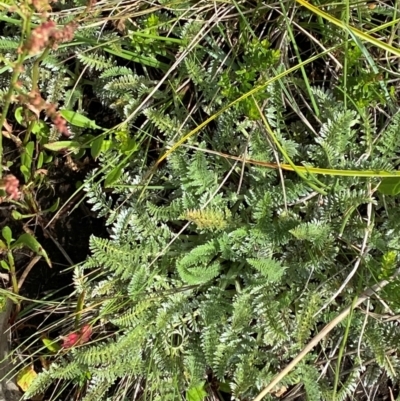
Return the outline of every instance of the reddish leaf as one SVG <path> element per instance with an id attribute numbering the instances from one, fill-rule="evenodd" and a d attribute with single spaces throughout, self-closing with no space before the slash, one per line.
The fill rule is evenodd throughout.
<path id="1" fill-rule="evenodd" d="M 87 325 L 83 326 L 80 332 L 73 332 L 68 334 L 67 336 L 63 337 L 63 342 L 62 347 L 65 348 L 70 348 L 76 345 L 80 345 L 85 343 L 88 342 L 92 334 L 92 329 L 90 325 Z"/>

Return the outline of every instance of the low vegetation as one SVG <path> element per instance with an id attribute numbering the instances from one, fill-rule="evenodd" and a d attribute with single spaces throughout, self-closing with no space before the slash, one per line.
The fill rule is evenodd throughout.
<path id="1" fill-rule="evenodd" d="M 303 399 L 312 400 L 361 400 L 398 397 L 400 360 L 399 297 L 400 208 L 398 81 L 398 8 L 393 3 L 277 1 L 198 1 L 172 0 L 119 2 L 23 0 L 9 0 L 0 4 L 1 38 L 1 189 L 2 237 L 0 241 L 2 297 L 16 303 L 12 314 L 13 354 L 18 361 L 8 377 L 15 377 L 26 400 L 244 400 Z M 50 287 L 31 292 L 45 274 L 63 276 Z M 77 239 L 86 226 L 92 233 L 89 241 Z M 47 265 L 39 276 L 34 271 L 43 259 Z M 55 248 L 63 257 L 63 266 L 53 257 Z M 72 253 L 84 243 L 85 257 Z M 90 229 L 93 220 L 105 229 Z"/>

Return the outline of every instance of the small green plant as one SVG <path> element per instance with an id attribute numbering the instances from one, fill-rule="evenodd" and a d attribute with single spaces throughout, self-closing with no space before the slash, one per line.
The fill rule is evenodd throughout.
<path id="1" fill-rule="evenodd" d="M 74 298 L 77 306 L 68 304 L 71 315 L 54 325 L 60 330 L 73 326 L 52 364 L 46 365 L 26 390 L 25 399 L 45 392 L 54 382 L 72 383 L 81 400 L 199 400 L 228 391 L 234 400 L 252 400 L 289 364 L 325 325 L 329 325 L 343 308 L 352 311 L 289 372 L 265 399 L 270 399 L 294 386 L 301 386 L 309 400 L 343 400 L 357 393 L 356 389 L 373 388 L 382 376 L 398 384 L 400 330 L 390 317 L 400 312 L 397 271 L 400 236 L 399 188 L 399 141 L 400 114 L 392 107 L 398 89 L 385 82 L 390 65 L 383 65 L 384 56 L 374 57 L 371 45 L 396 55 L 396 48 L 364 32 L 365 19 L 372 24 L 372 10 L 365 5 L 335 4 L 322 4 L 320 9 L 303 0 L 296 0 L 304 7 L 287 12 L 283 1 L 270 14 L 269 5 L 255 2 L 178 3 L 159 1 L 159 10 L 142 8 L 136 16 L 107 23 L 97 15 L 115 15 L 101 4 L 89 6 L 90 18 L 79 18 L 74 40 L 55 49 L 44 46 L 35 58 L 14 59 L 16 66 L 24 64 L 26 70 L 17 72 L 22 85 L 13 88 L 29 106 L 15 109 L 15 119 L 27 132 L 20 171 L 27 185 L 36 186 L 34 158 L 43 159 L 43 165 L 60 152 L 74 153 L 78 158 L 88 151 L 99 164 L 82 185 L 93 211 L 106 218 L 110 236 L 106 238 L 91 237 L 89 259 L 74 268 Z M 120 123 L 109 129 L 103 128 L 103 123 L 89 113 L 82 97 L 86 91 Z M 375 292 L 355 309 L 354 299 L 366 288 L 373 288 L 379 280 L 388 280 L 379 297 Z M 46 130 L 44 114 L 60 129 L 58 133 Z M 65 13 L 54 13 L 60 26 L 67 25 Z M 49 27 L 48 22 L 33 21 L 33 30 Z M 3 242 L 7 259 L 15 242 Z M 15 186 L 3 186 L 10 197 L 15 191 Z M 395 19 L 380 27 L 385 34 Z M 11 45 L 4 39 L 4 55 Z"/>
<path id="2" fill-rule="evenodd" d="M 270 44 L 267 39 L 260 41 L 254 38 L 249 43 L 243 44 L 245 49 L 241 62 L 239 60 L 232 70 L 229 69 L 221 76 L 219 84 L 221 88 L 221 94 L 229 100 L 227 101 L 233 101 L 249 91 L 254 87 L 263 84 L 268 78 L 279 60 L 280 52 L 276 50 L 270 49 Z M 259 113 L 254 100 L 249 98 L 244 101 L 239 103 L 238 106 L 247 117 L 256 120 L 259 118 Z M 262 102 L 268 98 L 264 94 L 260 93 L 256 95 L 256 101 Z"/>
<path id="3" fill-rule="evenodd" d="M 13 252 L 21 248 L 26 247 L 38 255 L 43 256 L 50 268 L 51 264 L 46 252 L 33 235 L 29 233 L 22 233 L 17 239 L 13 239 L 10 227 L 6 226 L 2 230 L 2 234 L 3 240 L 0 239 L 0 253 L 5 258 L 0 261 L 0 266 L 9 273 L 12 285 L 12 289 L 15 294 L 19 294 L 19 289 L 17 280 L 16 269 Z"/>
<path id="4" fill-rule="evenodd" d="M 298 354 L 319 327 L 330 322 L 339 307 L 332 302 L 340 291 L 340 305 L 351 305 L 360 288 L 373 285 L 398 245 L 398 238 L 388 241 L 388 227 L 398 227 L 395 208 L 385 215 L 385 229 L 373 223 L 374 212 L 397 202 L 396 198 L 377 193 L 380 182 L 378 171 L 392 171 L 397 145 L 390 145 L 399 126 L 398 113 L 391 117 L 378 140 L 371 142 L 369 110 L 348 106 L 330 91 L 315 87 L 310 87 L 321 113 L 319 129 L 314 134 L 303 118 L 288 123 L 288 110 L 280 88 L 292 82 L 289 77 L 267 86 L 261 98 L 253 102 L 260 116 L 257 120 L 242 106 L 228 108 L 197 136 L 170 154 L 156 169 L 143 164 L 144 150 L 139 148 L 135 157 L 125 161 L 116 174 L 112 161 L 120 157 L 118 147 L 100 155 L 103 180 L 94 181 L 92 173 L 85 184 L 88 200 L 99 214 L 107 217 L 111 234 L 109 239 L 92 237 L 91 255 L 85 263 L 75 269 L 75 296 L 84 297 L 87 321 L 98 321 L 94 342 L 75 348 L 56 365 L 41 373 L 26 393 L 26 398 L 43 391 L 56 379 L 76 380 L 87 372 L 91 374 L 86 383 L 85 401 L 103 397 L 122 398 L 144 380 L 143 400 L 176 399 L 178 393 L 203 398 L 206 392 L 229 390 L 235 399 L 250 399 L 256 396 L 278 371 Z M 302 385 L 311 399 L 330 399 L 338 394 L 344 398 L 352 392 L 367 360 L 380 357 L 375 369 L 396 378 L 389 365 L 399 363 L 396 356 L 385 362 L 384 354 L 398 333 L 398 328 L 387 322 L 364 321 L 364 310 L 353 310 L 344 347 L 361 349 L 360 354 L 349 353 L 345 361 L 353 367 L 350 373 L 328 372 L 322 376 L 316 361 L 321 360 L 343 336 L 343 326 L 335 327 L 328 342 L 319 344 L 315 352 L 283 379 L 282 386 Z M 142 112 L 165 145 L 190 132 L 194 124 L 177 104 L 176 108 L 163 113 L 150 106 Z M 202 92 L 204 108 L 210 111 L 229 103 L 224 92 L 207 91 L 199 77 L 209 68 L 193 62 L 190 71 L 201 71 L 189 79 Z M 313 190 L 309 178 L 317 173 L 323 194 Z M 117 198 L 112 199 L 105 191 L 110 175 Z M 287 158 L 294 164 L 292 170 L 279 174 L 279 166 L 288 167 Z M 390 306 L 397 310 L 400 300 L 395 296 Z M 350 286 L 341 286 L 349 277 L 354 279 Z M 252 165 L 240 163 L 247 158 L 253 161 Z M 358 267 L 357 276 L 351 276 L 354 266 Z M 358 246 L 367 240 L 369 249 Z M 237 79 L 235 75 L 229 83 L 233 87 Z M 222 82 L 217 75 L 212 85 Z M 150 170 L 152 180 L 144 182 Z M 380 311 L 379 302 L 371 301 Z M 361 140 L 357 132 L 366 133 Z"/>

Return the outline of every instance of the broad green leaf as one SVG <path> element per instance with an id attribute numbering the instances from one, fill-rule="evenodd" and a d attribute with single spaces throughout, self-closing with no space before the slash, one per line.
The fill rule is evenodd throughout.
<path id="1" fill-rule="evenodd" d="M 16 220 L 19 220 L 29 218 L 36 217 L 36 214 L 34 213 L 26 214 L 22 214 L 19 212 L 15 210 L 14 209 L 11 213 L 12 217 Z"/>
<path id="2" fill-rule="evenodd" d="M 61 348 L 60 344 L 55 340 L 52 340 L 46 337 L 44 337 L 43 336 L 42 341 L 45 346 L 49 351 L 54 353 L 58 352 Z"/>
<path id="3" fill-rule="evenodd" d="M 400 177 L 386 177 L 388 178 L 383 178 L 381 183 L 378 189 L 379 192 L 385 195 L 396 195 L 400 193 Z"/>
<path id="4" fill-rule="evenodd" d="M 51 262 L 46 252 L 40 244 L 36 239 L 35 237 L 28 233 L 23 233 L 12 245 L 13 249 L 25 246 L 32 250 L 34 252 L 44 257 L 50 268 L 51 266 Z"/>
<path id="5" fill-rule="evenodd" d="M 113 142 L 110 140 L 104 140 L 102 144 L 101 152 L 105 153 L 106 152 L 113 147 Z"/>
<path id="6" fill-rule="evenodd" d="M 25 216 L 23 215 L 19 212 L 15 210 L 14 209 L 11 213 L 12 217 L 16 220 L 20 220 L 24 218 Z"/>
<path id="7" fill-rule="evenodd" d="M 106 176 L 104 185 L 105 187 L 109 187 L 111 186 L 121 177 L 122 173 L 122 166 L 117 166 L 111 171 Z"/>
<path id="8" fill-rule="evenodd" d="M 36 137 L 38 137 L 42 139 L 46 137 L 47 139 L 47 135 L 50 131 L 48 124 L 46 124 L 43 120 L 39 120 L 33 125 L 32 132 L 38 136 Z"/>
<path id="9" fill-rule="evenodd" d="M 3 260 L 1 260 L 0 263 L 1 267 L 6 270 L 9 271 L 10 269 L 10 268 L 7 262 Z"/>
<path id="10" fill-rule="evenodd" d="M 222 382 L 220 383 L 219 384 L 219 390 L 225 393 L 231 393 L 231 388 L 228 382 Z"/>
<path id="11" fill-rule="evenodd" d="M 25 145 L 23 150 L 21 153 L 21 165 L 20 170 L 23 174 L 26 182 L 30 179 L 31 175 L 31 171 L 32 159 L 35 146 L 34 142 L 30 141 Z"/>
<path id="12" fill-rule="evenodd" d="M 207 393 L 204 388 L 204 383 L 197 386 L 193 387 L 192 387 L 187 391 L 186 396 L 187 401 L 203 401 L 204 399 L 207 395 Z"/>
<path id="13" fill-rule="evenodd" d="M 46 164 L 52 162 L 53 158 L 53 155 L 51 154 L 47 154 L 45 153 L 43 158 L 44 160 L 43 159 L 44 164 Z"/>
<path id="14" fill-rule="evenodd" d="M 0 250 L 7 250 L 8 248 L 8 247 L 4 241 L 0 239 Z"/>
<path id="15" fill-rule="evenodd" d="M 70 110 L 61 110 L 60 112 L 63 117 L 72 125 L 83 128 L 100 129 L 102 129 L 102 127 L 98 126 L 95 121 L 91 120 L 85 116 L 74 111 Z"/>
<path id="16" fill-rule="evenodd" d="M 50 143 L 44 145 L 45 148 L 52 151 L 59 151 L 64 150 L 75 151 L 79 150 L 81 146 L 79 142 L 75 141 L 59 141 Z"/>
<path id="17" fill-rule="evenodd" d="M 9 226 L 4 226 L 2 230 L 2 235 L 4 239 L 5 239 L 8 246 L 10 246 L 10 245 L 12 241 L 12 232 Z"/>
<path id="18" fill-rule="evenodd" d="M 100 154 L 101 153 L 104 140 L 104 136 L 102 135 L 100 135 L 92 142 L 91 147 L 91 157 L 92 155 L 93 159 L 97 159 L 97 158 Z"/>
<path id="19" fill-rule="evenodd" d="M 121 150 L 125 153 L 136 151 L 139 147 L 135 139 L 132 138 L 127 141 L 127 143 L 123 146 L 122 146 Z"/>
<path id="20" fill-rule="evenodd" d="M 38 169 L 42 168 L 43 164 L 44 158 L 43 152 L 40 152 L 38 157 L 37 166 Z"/>
<path id="21" fill-rule="evenodd" d="M 26 183 L 27 182 L 28 182 L 31 176 L 31 172 L 29 168 L 27 166 L 23 165 L 21 165 L 20 168 L 20 170 L 24 177 Z"/>
<path id="22" fill-rule="evenodd" d="M 29 141 L 24 147 L 24 151 L 22 153 L 21 158 L 26 159 L 27 159 L 26 163 L 24 161 L 24 164 L 28 163 L 31 163 L 33 155 L 34 149 L 35 149 L 35 145 L 33 141 Z M 30 167 L 30 164 L 29 165 Z"/>

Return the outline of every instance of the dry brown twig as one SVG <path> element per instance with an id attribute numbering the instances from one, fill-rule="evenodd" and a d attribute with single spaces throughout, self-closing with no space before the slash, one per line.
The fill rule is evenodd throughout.
<path id="1" fill-rule="evenodd" d="M 18 289 L 20 290 L 25 280 L 29 273 L 36 264 L 41 258 L 43 256 L 37 255 L 32 259 L 24 270 L 18 282 Z"/>

